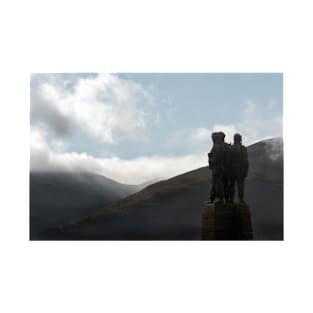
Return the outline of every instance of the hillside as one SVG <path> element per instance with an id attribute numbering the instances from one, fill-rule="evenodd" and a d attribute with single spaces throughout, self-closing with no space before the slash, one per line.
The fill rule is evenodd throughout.
<path id="1" fill-rule="evenodd" d="M 283 143 L 282 138 L 274 138 L 270 139 L 256 143 L 248 147 L 249 158 L 251 165 L 249 175 L 249 177 L 258 179 L 263 180 L 276 182 L 281 183 L 283 182 Z"/>
<path id="2" fill-rule="evenodd" d="M 45 234 L 44 239 L 82 239 L 86 240 L 117 239 L 163 240 L 172 239 L 197 240 L 201 238 L 201 215 L 204 201 L 208 199 L 210 184 L 208 166 L 195 170 L 149 186 L 143 190 L 126 198 L 99 209 L 89 216 L 56 229 L 51 230 Z M 251 145 L 248 149 L 250 164 L 250 171 L 246 183 L 246 199 L 251 208 L 254 234 L 254 238 L 258 240 L 283 240 L 283 153 L 277 153 L 276 149 L 281 142 L 280 150 L 283 143 L 278 139 L 272 139 Z"/>
<path id="3" fill-rule="evenodd" d="M 32 240 L 38 238 L 40 232 L 46 229 L 69 221 L 82 215 L 86 215 L 98 207 L 120 199 L 140 190 L 142 186 L 123 185 L 103 176 L 89 173 L 51 172 L 30 172 L 30 235 Z"/>

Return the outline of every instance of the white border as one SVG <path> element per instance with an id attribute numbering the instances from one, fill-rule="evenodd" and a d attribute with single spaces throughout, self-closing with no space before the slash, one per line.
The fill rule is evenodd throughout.
<path id="1" fill-rule="evenodd" d="M 116 1 L 9 1 L 2 7 L 2 72 L 1 139 L 2 149 L 1 188 L 2 192 L 1 209 L 1 283 L 3 292 L 0 306 L 2 312 L 152 312 L 268 312 L 289 311 L 312 312 L 308 283 L 312 280 L 312 257 L 310 251 L 312 235 L 312 210 L 310 206 L 310 168 L 312 163 L 311 144 L 312 67 L 312 55 L 311 36 L 312 20 L 308 1 L 192 1 Z M 28 242 L 29 74 L 34 72 L 284 72 L 285 202 L 285 242 L 220 243 L 182 242 Z"/>

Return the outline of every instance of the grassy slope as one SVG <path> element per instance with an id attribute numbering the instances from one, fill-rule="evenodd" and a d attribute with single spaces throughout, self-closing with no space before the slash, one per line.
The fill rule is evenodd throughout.
<path id="1" fill-rule="evenodd" d="M 143 190 L 126 198 L 99 209 L 91 215 L 67 225 L 59 232 L 53 232 L 47 237 L 63 239 L 200 239 L 201 227 L 201 214 L 204 202 L 208 197 L 208 193 L 210 186 L 208 167 L 203 167 L 198 169 L 149 186 Z M 265 142 L 261 142 L 249 147 L 248 151 L 250 160 L 250 173 L 246 183 L 246 198 L 251 208 L 255 235 L 255 239 L 283 239 L 283 158 L 273 160 L 267 155 Z"/>

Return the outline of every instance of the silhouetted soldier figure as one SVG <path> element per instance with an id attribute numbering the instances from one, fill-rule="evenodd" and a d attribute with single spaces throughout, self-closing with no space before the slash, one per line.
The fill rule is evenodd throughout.
<path id="1" fill-rule="evenodd" d="M 240 202 L 244 202 L 244 182 L 246 177 L 248 173 L 249 165 L 247 151 L 246 147 L 242 145 L 242 137 L 238 133 L 234 135 L 234 144 L 230 147 L 231 170 L 231 179 L 230 177 L 231 192 L 230 199 L 233 203 L 235 192 L 235 185 L 237 185 L 237 189 L 238 197 Z"/>
<path id="2" fill-rule="evenodd" d="M 224 200 L 224 179 L 226 174 L 226 170 L 229 158 L 229 148 L 227 144 L 227 149 L 224 142 L 225 134 L 220 132 L 212 132 L 213 147 L 208 155 L 209 159 L 209 168 L 212 172 L 211 188 L 210 195 L 210 202 L 216 201 L 221 202 Z"/>
<path id="3" fill-rule="evenodd" d="M 230 144 L 226 143 L 225 142 L 225 135 L 223 132 L 219 132 L 222 141 L 224 146 L 224 157 L 223 178 L 222 176 L 223 186 L 224 196 L 225 202 L 230 202 L 231 200 L 231 187 L 230 182 L 231 174 L 231 170 L 230 165 L 231 167 L 230 158 Z"/>

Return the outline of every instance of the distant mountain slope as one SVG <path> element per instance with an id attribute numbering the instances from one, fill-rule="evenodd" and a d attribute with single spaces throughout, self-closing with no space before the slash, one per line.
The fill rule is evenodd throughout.
<path id="1" fill-rule="evenodd" d="M 283 182 L 283 143 L 282 138 L 273 138 L 256 143 L 248 147 L 249 158 L 251 163 L 249 177 L 257 178 L 265 180 L 269 180 L 281 183 Z"/>
<path id="2" fill-rule="evenodd" d="M 155 239 L 179 239 L 194 240 L 201 239 L 201 215 L 204 201 L 208 199 L 210 184 L 208 167 L 203 167 L 198 169 L 152 185 L 139 192 L 96 211 L 91 215 L 77 222 L 69 224 L 58 230 L 52 230 L 46 234 L 45 239 Z M 273 158 L 271 149 L 275 148 L 276 142 L 272 140 L 260 142 L 248 147 L 248 151 L 250 163 L 250 173 L 246 182 L 246 199 L 251 208 L 252 214 L 254 234 L 255 239 L 283 239 L 283 157 Z"/>
<path id="3" fill-rule="evenodd" d="M 35 239 L 42 230 L 66 222 L 84 214 L 90 213 L 90 210 L 106 204 L 120 199 L 140 190 L 141 186 L 124 185 L 116 182 L 103 176 L 89 173 L 51 172 L 30 172 L 30 228 L 31 238 Z"/>

